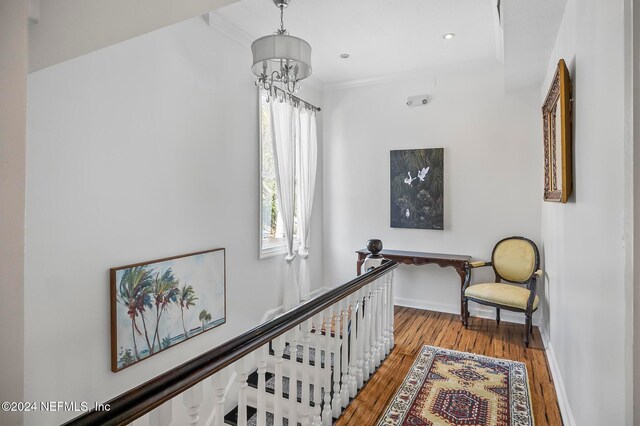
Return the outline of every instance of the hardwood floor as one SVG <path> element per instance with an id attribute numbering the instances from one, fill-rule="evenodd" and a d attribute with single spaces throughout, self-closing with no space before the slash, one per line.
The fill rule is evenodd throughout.
<path id="1" fill-rule="evenodd" d="M 375 425 L 378 419 L 383 413 L 408 372 L 422 346 L 427 345 L 524 362 L 528 372 L 535 422 L 537 426 L 547 425 L 562 426 L 555 390 L 538 329 L 534 327 L 534 332 L 528 349 L 523 346 L 523 325 L 503 322 L 497 328 L 495 321 L 477 318 L 469 318 L 469 328 L 465 329 L 456 315 L 395 306 L 395 347 L 379 369 L 364 387 L 335 424 L 364 426 Z"/>

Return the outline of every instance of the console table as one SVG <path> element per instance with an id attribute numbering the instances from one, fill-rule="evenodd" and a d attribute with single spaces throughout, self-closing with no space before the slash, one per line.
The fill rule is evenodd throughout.
<path id="1" fill-rule="evenodd" d="M 389 250 L 383 249 L 379 254 L 385 258 L 409 265 L 418 265 L 435 264 L 441 267 L 453 267 L 459 275 L 461 283 L 461 291 L 469 272 L 469 263 L 472 256 L 421 252 L 394 250 Z M 360 275 L 361 266 L 364 262 L 366 256 L 370 254 L 370 250 L 365 249 L 355 251 L 358 255 L 357 266 L 357 275 Z M 462 303 L 461 304 L 461 317 L 464 313 Z"/>

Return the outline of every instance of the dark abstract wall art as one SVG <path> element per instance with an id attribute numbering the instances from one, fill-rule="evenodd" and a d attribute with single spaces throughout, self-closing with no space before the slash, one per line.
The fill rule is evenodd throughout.
<path id="1" fill-rule="evenodd" d="M 396 150 L 390 151 L 390 226 L 397 228 L 430 229 L 442 230 L 444 218 L 444 148 L 432 148 L 430 149 Z"/>

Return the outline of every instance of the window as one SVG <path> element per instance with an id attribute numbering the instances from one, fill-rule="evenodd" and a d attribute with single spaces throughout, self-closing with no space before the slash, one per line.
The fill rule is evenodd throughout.
<path id="1" fill-rule="evenodd" d="M 260 210 L 260 259 L 287 253 L 285 234 L 279 209 L 277 191 L 275 166 L 274 162 L 269 105 L 267 101 L 267 92 L 259 90 L 260 157 L 261 161 L 260 170 L 260 195 L 261 199 Z M 300 243 L 297 231 L 297 207 L 294 219 L 294 251 L 298 248 Z"/>

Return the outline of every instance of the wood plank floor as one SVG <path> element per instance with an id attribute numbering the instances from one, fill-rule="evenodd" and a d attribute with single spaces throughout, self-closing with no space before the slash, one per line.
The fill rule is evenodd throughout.
<path id="1" fill-rule="evenodd" d="M 469 328 L 465 329 L 456 315 L 395 306 L 395 347 L 389 356 L 348 407 L 341 417 L 335 424 L 339 426 L 346 425 L 366 426 L 375 424 L 396 392 L 416 358 L 422 346 L 427 345 L 523 362 L 526 364 L 529 378 L 535 422 L 536 426 L 551 425 L 555 426 L 562 425 L 555 390 L 538 329 L 534 327 L 534 332 L 527 350 L 522 343 L 523 335 L 523 325 L 503 322 L 496 328 L 495 321 L 477 318 L 470 318 Z"/>

